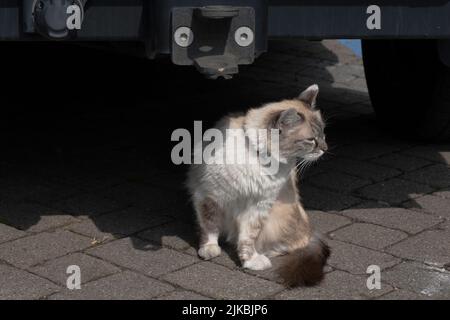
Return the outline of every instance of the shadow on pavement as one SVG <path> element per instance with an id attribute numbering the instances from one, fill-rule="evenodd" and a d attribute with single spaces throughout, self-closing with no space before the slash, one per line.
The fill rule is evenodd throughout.
<path id="1" fill-rule="evenodd" d="M 407 159 L 411 153 L 426 167 L 445 162 L 439 152 L 449 151 L 449 145 L 416 146 L 416 142 L 397 140 L 377 128 L 366 91 L 338 85 L 333 70 L 354 68 L 354 64 L 343 65 L 336 54 L 319 42 L 282 41 L 271 43 L 271 52 L 261 57 L 255 65 L 242 68 L 241 74 L 232 81 L 205 81 L 193 68 L 172 66 L 168 60 L 151 61 L 66 45 L 2 43 L 0 50 L 4 64 L 1 75 L 0 103 L 2 110 L 1 133 L 2 155 L 0 163 L 0 221 L 22 230 L 35 231 L 54 226 L 55 221 L 45 222 L 49 217 L 70 214 L 86 225 L 86 229 L 73 230 L 100 240 L 103 235 L 112 234 L 114 238 L 133 235 L 135 248 L 150 251 L 163 244 L 188 252 L 197 246 L 193 213 L 183 186 L 186 167 L 172 165 L 170 151 L 174 144 L 170 139 L 173 130 L 182 127 L 193 131 L 193 120 L 203 120 L 205 128 L 228 112 L 242 110 L 268 102 L 296 96 L 306 86 L 316 82 L 321 86 L 320 104 L 328 121 L 327 135 L 332 149 L 328 156 L 306 173 L 301 185 L 302 196 L 308 208 L 332 212 L 360 205 L 367 207 L 401 206 L 411 199 L 409 206 L 421 207 L 410 195 L 431 193 L 430 185 L 400 180 L 382 187 L 384 182 L 405 174 L 411 169 Z M 403 158 L 392 159 L 393 167 L 384 156 L 400 152 Z M 144 246 L 139 239 L 150 240 L 158 246 Z M 380 161 L 367 161 L 378 156 Z"/>

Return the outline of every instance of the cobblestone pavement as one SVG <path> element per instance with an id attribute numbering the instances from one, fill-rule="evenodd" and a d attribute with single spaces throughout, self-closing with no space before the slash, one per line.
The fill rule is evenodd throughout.
<path id="1" fill-rule="evenodd" d="M 156 63 L 128 57 L 119 57 L 82 49 L 80 66 L 89 60 L 91 68 L 83 69 L 82 84 L 69 85 L 57 80 L 50 85 L 40 83 L 33 93 L 40 103 L 30 108 L 30 94 L 15 95 L 3 87 L 2 108 L 9 109 L 3 115 L 1 140 L 3 148 L 0 169 L 0 299 L 7 299 L 242 299 L 407 299 L 450 298 L 450 144 L 426 145 L 394 138 L 377 126 L 370 104 L 361 60 L 336 41 L 310 42 L 290 40 L 270 43 L 271 52 L 260 57 L 254 65 L 242 68 L 240 75 L 231 81 L 206 81 L 189 68 L 176 68 L 163 60 Z M 207 263 L 196 256 L 197 240 L 192 210 L 183 187 L 185 168 L 170 163 L 171 131 L 178 127 L 193 128 L 193 120 L 204 120 L 209 124 L 228 112 L 295 95 L 313 82 L 321 86 L 319 103 L 328 121 L 327 137 L 332 150 L 327 156 L 304 174 L 300 182 L 301 195 L 316 228 L 328 236 L 332 251 L 326 278 L 318 287 L 286 290 L 271 271 L 249 272 L 241 268 L 232 249 L 226 247 L 222 255 Z M 82 290 L 66 289 L 67 269 L 71 265 L 81 266 Z M 378 265 L 381 269 L 381 289 L 367 290 L 368 265 Z M 49 95 L 48 87 L 70 88 L 66 95 Z M 64 73 L 55 69 L 55 80 Z"/>

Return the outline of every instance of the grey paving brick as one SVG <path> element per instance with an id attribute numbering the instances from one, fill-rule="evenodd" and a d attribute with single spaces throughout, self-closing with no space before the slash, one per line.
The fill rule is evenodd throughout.
<path id="1" fill-rule="evenodd" d="M 311 209 L 315 209 L 325 211 L 337 211 L 342 210 L 357 204 L 362 201 L 360 199 L 347 195 L 337 193 L 328 191 L 312 186 L 305 184 L 300 184 L 300 193 L 302 197 L 302 200 L 306 208 Z"/>
<path id="2" fill-rule="evenodd" d="M 445 230 L 431 230 L 429 231 L 425 231 L 419 234 L 404 240 L 401 242 L 390 247 L 387 251 L 393 254 L 401 257 L 428 263 L 435 265 L 443 265 L 450 262 L 450 233 Z"/>
<path id="3" fill-rule="evenodd" d="M 20 175 L 9 177 L 6 179 L 0 179 L 0 193 L 2 197 L 12 201 L 16 201 L 20 202 L 25 201 L 37 201 L 44 204 L 76 194 L 80 192 L 80 190 L 76 188 L 47 181 L 28 174 L 29 175 Z"/>
<path id="4" fill-rule="evenodd" d="M 69 275 L 67 273 L 67 268 L 72 265 L 76 265 L 80 267 L 81 275 L 81 283 L 84 284 L 94 279 L 97 279 L 111 274 L 120 272 L 121 269 L 99 259 L 80 253 L 74 253 L 47 262 L 41 265 L 36 266 L 29 269 L 31 271 L 35 274 L 39 275 L 63 286 L 66 286 L 67 279 Z"/>
<path id="5" fill-rule="evenodd" d="M 67 228 L 73 231 L 85 235 L 93 239 L 100 241 L 108 240 L 125 236 L 156 226 L 163 224 L 171 220 L 171 217 L 137 208 L 130 207 L 125 209 L 114 212 L 96 217 L 93 217 L 77 224 L 73 224 Z"/>
<path id="6" fill-rule="evenodd" d="M 401 171 L 396 169 L 364 161 L 355 160 L 342 158 L 336 158 L 323 163 L 320 163 L 319 166 L 327 168 L 330 170 L 335 170 L 344 172 L 361 178 L 366 180 L 379 181 L 387 179 L 401 174 Z"/>
<path id="7" fill-rule="evenodd" d="M 59 287 L 47 280 L 27 272 L 5 265 L 0 264 L 0 300 L 13 300 L 36 299 L 46 296 L 58 291 Z"/>
<path id="8" fill-rule="evenodd" d="M 392 291 L 387 294 L 381 297 L 377 299 L 381 300 L 426 300 L 430 299 L 428 296 L 401 289 L 397 289 Z"/>
<path id="9" fill-rule="evenodd" d="M 178 290 L 170 293 L 161 297 L 157 298 L 157 300 L 207 300 L 212 300 L 209 298 L 201 295 L 190 291 L 182 290 Z"/>
<path id="10" fill-rule="evenodd" d="M 136 235 L 140 238 L 151 241 L 161 246 L 165 246 L 173 248 L 179 250 L 185 250 L 191 248 L 198 248 L 199 235 L 198 237 L 197 227 L 189 224 L 177 221 L 153 228 L 147 230 Z"/>
<path id="11" fill-rule="evenodd" d="M 125 183 L 102 191 L 102 195 L 114 200 L 122 205 L 133 206 L 153 211 L 154 212 L 161 211 L 168 212 L 183 208 L 188 202 L 188 198 L 186 194 L 168 189 L 163 189 L 160 187 L 152 186 L 144 184 L 132 183 Z M 165 196 L 160 196 L 162 191 Z"/>
<path id="12" fill-rule="evenodd" d="M 450 198 L 450 188 L 445 188 L 447 189 L 444 189 L 434 192 L 433 195 L 445 198 Z"/>
<path id="13" fill-rule="evenodd" d="M 398 146 L 386 144 L 387 143 L 371 142 L 362 142 L 356 144 L 345 146 L 338 148 L 334 151 L 338 156 L 343 156 L 355 159 L 361 160 L 365 160 L 377 157 L 394 152 L 400 150 Z"/>
<path id="14" fill-rule="evenodd" d="M 409 199 L 413 199 L 418 197 L 424 194 L 432 191 L 431 187 L 411 181 L 400 179 L 394 178 L 387 181 L 380 182 L 363 188 L 359 190 L 359 193 L 365 197 L 372 199 L 379 200 L 387 202 L 391 204 L 398 204 Z"/>
<path id="15" fill-rule="evenodd" d="M 91 282 L 83 286 L 78 290 L 70 290 L 66 289 L 58 294 L 53 295 L 48 299 L 55 300 L 139 300 L 151 299 L 174 290 L 172 286 L 130 271 L 125 271 L 125 272 L 117 274 Z"/>
<path id="16" fill-rule="evenodd" d="M 315 210 L 308 210 L 307 214 L 308 214 L 311 223 L 314 228 L 318 231 L 322 233 L 327 233 L 349 224 L 352 222 L 345 217 L 338 215 Z"/>
<path id="17" fill-rule="evenodd" d="M 432 298 L 449 299 L 450 297 L 450 272 L 440 269 L 431 267 L 416 263 L 404 262 L 385 272 L 383 272 L 381 276 L 383 280 L 388 282 L 394 286 L 400 288 L 415 292 L 417 294 Z"/>
<path id="18" fill-rule="evenodd" d="M 318 187 L 328 188 L 338 192 L 342 192 L 346 193 L 358 188 L 362 187 L 371 183 L 370 181 L 361 179 L 350 175 L 336 172 L 327 172 L 313 176 L 308 182 Z"/>
<path id="19" fill-rule="evenodd" d="M 435 214 L 442 217 L 450 218 L 450 199 L 443 198 L 430 195 L 425 195 L 425 196 L 418 198 L 404 204 L 405 207 L 430 213 Z"/>
<path id="20" fill-rule="evenodd" d="M 405 154 L 410 155 L 429 160 L 434 162 L 438 162 L 446 164 L 450 164 L 450 153 L 448 145 L 441 145 L 437 144 L 435 145 L 421 146 L 417 146 L 413 148 L 404 151 Z"/>
<path id="21" fill-rule="evenodd" d="M 332 251 L 331 255 L 328 262 L 331 266 L 341 270 L 347 271 L 353 274 L 366 274 L 367 267 L 371 265 L 378 265 L 382 269 L 390 267 L 400 262 L 401 260 L 389 254 L 384 253 L 339 241 L 328 241 Z"/>
<path id="22" fill-rule="evenodd" d="M 334 271 L 326 275 L 326 276 L 322 283 L 314 287 L 306 288 L 300 288 L 291 290 L 287 290 L 277 295 L 274 299 L 281 300 L 316 300 L 329 299 L 329 300 L 366 299 L 373 298 L 384 294 L 392 290 L 391 286 L 382 283 L 381 289 L 368 290 L 367 285 L 367 277 L 353 275 L 340 271 Z"/>
<path id="23" fill-rule="evenodd" d="M 365 223 L 356 223 L 335 231 L 330 234 L 332 238 L 366 247 L 377 250 L 383 249 L 387 246 L 406 238 L 407 234 L 400 231 L 389 229 L 387 228 Z"/>
<path id="24" fill-rule="evenodd" d="M 13 203 L 15 202 L 4 202 L 0 204 L 0 219 L 8 224 L 18 229 L 36 232 L 40 232 L 49 229 L 66 225 L 77 221 L 75 218 L 60 210 L 52 209 L 37 203 L 29 202 Z"/>
<path id="25" fill-rule="evenodd" d="M 450 186 L 450 169 L 447 165 L 439 164 L 429 166 L 406 174 L 402 176 L 402 178 L 426 184 L 432 186 L 436 188 L 444 188 Z"/>
<path id="26" fill-rule="evenodd" d="M 91 245 L 91 241 L 87 238 L 68 231 L 57 231 L 50 233 L 42 233 L 35 235 L 22 238 L 0 245 L 0 258 L 18 267 L 29 267 L 39 263 L 65 255 L 69 253 L 87 248 Z"/>
<path id="27" fill-rule="evenodd" d="M 18 230 L 15 228 L 0 223 L 0 243 L 12 240 L 25 236 L 26 234 L 25 232 Z"/>
<path id="28" fill-rule="evenodd" d="M 95 256 L 126 268 L 132 269 L 151 276 L 157 277 L 171 272 L 199 261 L 196 257 L 178 252 L 174 250 L 163 248 L 136 238 L 126 238 L 115 241 L 88 250 L 88 253 Z"/>
<path id="29" fill-rule="evenodd" d="M 409 210 L 403 208 L 387 207 L 380 205 L 375 202 L 368 202 L 358 207 L 345 210 L 341 213 L 356 220 L 384 226 L 389 228 L 393 228 L 405 231 L 409 233 L 417 233 L 440 223 L 442 219 L 415 211 Z"/>
<path id="30" fill-rule="evenodd" d="M 52 207 L 71 214 L 77 216 L 93 216 L 113 211 L 121 208 L 114 200 L 108 199 L 98 196 L 91 194 L 83 194 L 72 197 L 52 203 Z"/>
<path id="31" fill-rule="evenodd" d="M 168 281 L 184 288 L 218 299 L 259 299 L 267 297 L 274 294 L 283 289 L 281 285 L 237 271 L 230 270 L 225 267 L 209 262 L 203 262 L 169 274 L 163 277 Z M 203 284 L 208 283 L 208 285 Z"/>
<path id="32" fill-rule="evenodd" d="M 376 158 L 372 160 L 375 163 L 394 168 L 398 169 L 402 171 L 411 171 L 419 169 L 423 167 L 431 164 L 432 162 L 422 159 L 415 157 L 408 156 L 400 153 L 395 153 Z"/>

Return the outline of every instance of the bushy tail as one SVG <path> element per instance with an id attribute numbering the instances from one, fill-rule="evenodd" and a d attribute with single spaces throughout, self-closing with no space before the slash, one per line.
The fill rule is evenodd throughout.
<path id="1" fill-rule="evenodd" d="M 311 286 L 317 284 L 323 279 L 324 275 L 323 269 L 330 254 L 330 250 L 327 244 L 324 242 L 319 234 L 314 234 L 311 238 L 307 246 L 290 252 L 288 255 L 284 256 L 278 271 L 286 286 L 290 287 L 303 286 Z"/>

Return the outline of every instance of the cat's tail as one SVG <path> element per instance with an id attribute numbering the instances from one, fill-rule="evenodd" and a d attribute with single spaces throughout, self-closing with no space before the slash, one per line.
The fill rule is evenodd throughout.
<path id="1" fill-rule="evenodd" d="M 315 233 L 310 239 L 309 243 L 304 247 L 294 250 L 282 258 L 281 264 L 277 271 L 283 280 L 286 286 L 290 287 L 303 286 L 311 286 L 320 282 L 324 276 L 324 267 L 330 254 L 330 249 L 319 234 Z"/>

